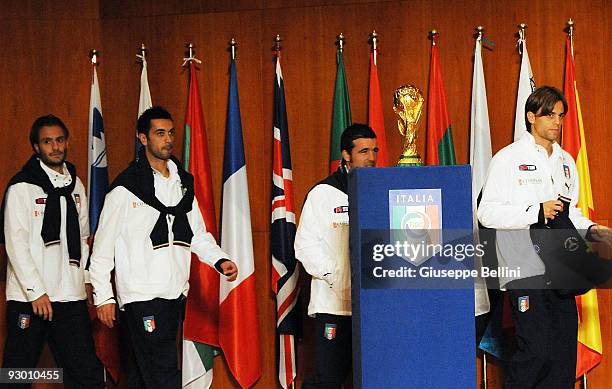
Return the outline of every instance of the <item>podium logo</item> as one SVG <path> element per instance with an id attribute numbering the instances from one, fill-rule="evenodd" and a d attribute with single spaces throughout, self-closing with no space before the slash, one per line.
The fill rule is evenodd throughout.
<path id="1" fill-rule="evenodd" d="M 418 246 L 428 247 L 442 244 L 442 212 L 441 189 L 407 189 L 403 190 L 389 190 L 389 217 L 392 243 L 409 244 L 414 248 L 413 252 L 420 252 L 421 254 L 410 258 L 402 257 L 417 267 L 438 253 L 427 250 L 418 250 Z"/>

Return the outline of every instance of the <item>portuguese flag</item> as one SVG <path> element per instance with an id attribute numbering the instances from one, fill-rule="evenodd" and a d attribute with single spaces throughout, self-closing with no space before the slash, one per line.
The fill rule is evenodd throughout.
<path id="1" fill-rule="evenodd" d="M 427 111 L 426 160 L 426 165 L 454 165 L 456 162 L 450 121 L 448 113 L 439 57 L 438 46 L 438 41 L 439 35 L 434 34 L 432 42 L 430 72 Z"/>
<path id="2" fill-rule="evenodd" d="M 183 350 L 183 366 L 182 373 L 184 386 L 190 385 L 201 388 L 209 388 L 212 382 L 214 347 L 219 346 L 218 324 L 219 312 L 219 285 L 220 275 L 214 268 L 199 261 L 196 255 L 192 254 L 189 283 L 190 287 L 183 328 L 184 333 Z M 183 146 L 183 167 L 194 175 L 194 190 L 206 229 L 216 238 L 217 234 L 217 227 L 213 197 L 212 179 L 204 118 L 198 86 L 197 75 L 197 68 L 192 60 L 189 65 L 190 73 L 189 94 Z"/>

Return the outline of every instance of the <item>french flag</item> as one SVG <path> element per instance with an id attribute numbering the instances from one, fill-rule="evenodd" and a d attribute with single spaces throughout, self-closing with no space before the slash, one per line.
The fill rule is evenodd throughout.
<path id="1" fill-rule="evenodd" d="M 231 372 L 242 388 L 250 388 L 261 376 L 262 368 L 254 269 L 254 259 L 247 177 L 240 112 L 235 59 L 230 63 L 230 79 L 224 161 L 221 230 L 221 247 L 238 266 L 238 278 L 233 282 L 227 282 L 223 276 L 220 281 L 219 312 L 219 342 Z"/>

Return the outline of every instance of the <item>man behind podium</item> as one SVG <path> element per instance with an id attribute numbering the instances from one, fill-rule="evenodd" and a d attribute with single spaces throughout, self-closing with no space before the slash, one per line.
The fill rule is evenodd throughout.
<path id="1" fill-rule="evenodd" d="M 378 149 L 375 132 L 365 124 L 352 124 L 341 134 L 341 145 L 342 161 L 338 170 L 314 186 L 308 194 L 304 204 L 295 240 L 295 253 L 297 258 L 312 277 L 311 292 L 308 314 L 315 317 L 315 375 L 305 380 L 302 389 L 320 388 L 340 389 L 351 369 L 352 355 L 350 266 L 348 252 L 349 226 L 347 184 L 347 174 L 352 168 L 375 167 Z"/>

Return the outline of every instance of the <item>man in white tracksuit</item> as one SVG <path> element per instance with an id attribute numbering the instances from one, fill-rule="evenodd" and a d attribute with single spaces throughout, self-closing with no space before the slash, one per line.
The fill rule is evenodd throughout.
<path id="1" fill-rule="evenodd" d="M 56 363 L 64 372 L 63 377 L 65 388 L 105 388 L 103 367 L 96 356 L 87 307 L 86 278 L 86 267 L 89 251 L 87 240 L 89 234 L 87 197 L 84 186 L 76 174 L 76 167 L 65 160 L 68 148 L 68 129 L 60 119 L 50 114 L 39 118 L 33 123 L 30 134 L 30 141 L 35 153 L 9 183 L 3 205 L 3 238 L 8 256 L 6 292 L 6 321 L 7 335 L 4 350 L 3 368 L 36 368 L 44 343 L 48 342 Z M 10 387 L 30 387 L 29 383 Z"/>
<path id="2" fill-rule="evenodd" d="M 338 389 L 342 386 L 352 366 L 351 289 L 350 280 L 351 274 L 348 249 L 349 228 L 347 184 L 347 173 L 352 168 L 375 167 L 378 149 L 375 132 L 369 127 L 362 124 L 353 124 L 342 133 L 341 142 L 342 162 L 338 170 L 324 180 L 315 185 L 308 194 L 302 210 L 301 216 L 295 239 L 295 253 L 297 258 L 312 277 L 311 292 L 308 314 L 315 317 L 315 341 L 316 371 L 314 375 L 304 381 L 303 389 L 323 388 Z"/>
<path id="3" fill-rule="evenodd" d="M 509 292 L 515 326 L 518 349 L 506 370 L 505 388 L 574 388 L 577 339 L 577 313 L 574 295 L 563 295 L 549 288 L 550 281 L 547 277 L 545 266 L 530 238 L 530 225 L 549 223 L 563 211 L 563 203 L 558 199 L 563 198 L 570 200 L 569 218 L 578 231 L 588 232 L 589 238 L 612 242 L 610 229 L 596 224 L 583 216 L 577 205 L 579 194 L 579 182 L 576 165 L 571 155 L 562 149 L 558 143 L 567 104 L 561 92 L 553 87 L 543 86 L 534 91 L 527 100 L 525 109 L 528 132 L 517 141 L 499 151 L 492 159 L 478 209 L 478 218 L 485 227 L 498 229 L 496 247 L 499 266 L 514 270 L 520 269 L 520 277 L 500 278 L 500 287 Z"/>
<path id="4" fill-rule="evenodd" d="M 177 364 L 176 340 L 178 325 L 182 317 L 184 298 L 187 294 L 192 250 L 200 260 L 213 266 L 231 281 L 237 278 L 237 267 L 220 248 L 211 234 L 207 232 L 198 203 L 194 195 L 193 178 L 172 155 L 175 138 L 175 131 L 171 115 L 161 107 L 153 107 L 144 112 L 138 120 L 137 128 L 142 147 L 137 160 L 118 176 L 105 200 L 91 258 L 90 275 L 94 290 L 94 299 L 100 320 L 109 327 L 114 326 L 116 302 L 124 310 L 137 364 L 139 378 L 146 388 L 181 388 L 181 376 Z M 109 278 L 114 267 L 117 301 Z"/>

